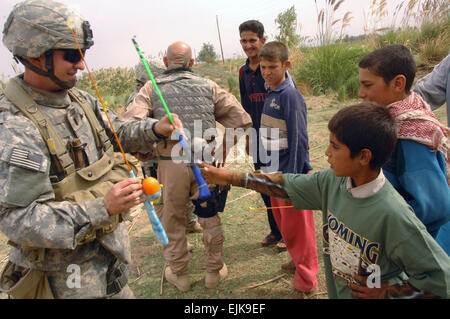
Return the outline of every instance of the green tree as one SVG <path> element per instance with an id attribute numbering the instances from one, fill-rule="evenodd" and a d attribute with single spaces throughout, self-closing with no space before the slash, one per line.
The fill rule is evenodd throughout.
<path id="1" fill-rule="evenodd" d="M 209 43 L 203 43 L 202 47 L 197 57 L 197 60 L 209 63 L 214 62 L 216 59 L 217 55 L 216 53 L 213 45 Z"/>
<path id="2" fill-rule="evenodd" d="M 275 20 L 275 22 L 278 26 L 279 31 L 279 35 L 275 39 L 284 43 L 290 48 L 296 47 L 299 45 L 300 37 L 296 32 L 297 22 L 297 15 L 295 10 L 295 6 L 292 7 L 283 12 L 279 14 Z"/>

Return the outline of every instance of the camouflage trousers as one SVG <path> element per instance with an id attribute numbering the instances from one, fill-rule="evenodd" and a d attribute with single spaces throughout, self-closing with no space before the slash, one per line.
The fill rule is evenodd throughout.
<path id="1" fill-rule="evenodd" d="M 48 278 L 51 289 L 56 299 L 103 299 L 107 298 L 116 299 L 134 299 L 133 293 L 127 284 L 117 293 L 113 295 L 106 294 L 107 288 L 107 279 L 112 263 L 114 265 L 115 257 L 101 246 L 98 252 L 92 259 L 76 264 L 69 265 L 65 271 L 55 272 L 48 272 Z"/>
<path id="2" fill-rule="evenodd" d="M 194 227 L 194 225 L 198 222 L 198 218 L 196 214 L 194 212 L 195 208 L 192 202 L 193 201 L 188 201 L 185 212 L 186 214 L 186 228 L 190 229 Z"/>
<path id="3" fill-rule="evenodd" d="M 122 290 L 118 293 L 108 298 L 109 299 L 136 299 L 133 292 L 129 286 L 128 287 L 128 283 L 126 286 L 122 288 Z"/>

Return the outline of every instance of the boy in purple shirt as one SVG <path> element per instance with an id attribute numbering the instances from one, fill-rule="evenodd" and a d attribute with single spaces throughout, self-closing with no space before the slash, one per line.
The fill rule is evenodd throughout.
<path id="1" fill-rule="evenodd" d="M 246 112 L 250 114 L 256 134 L 253 149 L 254 166 L 256 171 L 265 166 L 266 161 L 264 156 L 265 150 L 261 148 L 260 136 L 259 132 L 261 121 L 261 116 L 265 99 L 268 93 L 265 83 L 260 70 L 258 52 L 264 44 L 266 40 L 264 36 L 264 26 L 258 21 L 254 20 L 250 20 L 242 23 L 239 27 L 241 45 L 248 58 L 245 64 L 240 68 L 239 75 L 239 83 L 240 87 L 241 103 Z M 275 220 L 271 209 L 267 209 L 267 214 L 270 228 L 270 232 L 261 243 L 264 246 L 270 246 L 278 243 L 281 248 L 285 250 L 285 246 L 282 242 L 282 237 Z M 270 197 L 261 193 L 262 198 L 267 208 L 271 206 Z M 249 145 L 247 139 L 247 153 L 249 153 Z"/>

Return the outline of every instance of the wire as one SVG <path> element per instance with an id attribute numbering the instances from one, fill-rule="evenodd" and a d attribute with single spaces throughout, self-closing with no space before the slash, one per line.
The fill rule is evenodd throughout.
<path id="1" fill-rule="evenodd" d="M 75 41 L 75 43 L 77 47 L 82 58 L 84 64 L 88 72 L 91 81 L 94 87 L 98 97 L 102 105 L 104 111 L 106 115 L 109 122 L 109 124 L 112 130 L 119 147 L 122 154 L 130 172 L 133 172 L 129 163 L 126 156 L 119 139 L 109 116 L 106 108 L 107 102 L 104 102 L 100 94 L 96 84 L 88 66 L 86 62 L 82 51 L 72 27 L 73 22 L 73 18 L 68 24 L 70 30 Z"/>

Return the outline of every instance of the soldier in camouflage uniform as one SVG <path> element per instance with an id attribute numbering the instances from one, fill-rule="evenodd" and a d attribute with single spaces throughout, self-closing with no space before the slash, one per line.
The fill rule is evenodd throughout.
<path id="1" fill-rule="evenodd" d="M 176 42 L 169 46 L 167 53 L 163 60 L 167 68 L 163 75 L 157 78 L 156 82 L 167 104 L 173 112 L 179 114 L 181 120 L 192 141 L 196 138 L 203 140 L 205 134 L 211 133 L 206 142 L 211 142 L 215 136 L 211 131 L 216 129 L 216 120 L 227 128 L 241 128 L 245 129 L 251 127 L 251 119 L 236 98 L 231 94 L 218 86 L 215 82 L 201 77 L 193 73 L 191 68 L 194 62 L 190 46 L 182 42 Z M 164 256 L 169 265 L 166 269 L 165 278 L 182 292 L 190 290 L 189 264 L 190 256 L 188 251 L 185 230 L 186 225 L 185 208 L 188 201 L 198 199 L 198 188 L 188 163 L 178 161 L 176 150 L 177 140 L 166 140 L 158 143 L 155 149 L 155 153 L 158 158 L 158 179 L 164 186 L 162 200 L 155 207 L 168 236 L 170 243 L 163 248 Z M 203 240 L 205 247 L 205 287 L 210 288 L 216 288 L 219 283 L 227 274 L 227 268 L 222 258 L 222 254 L 224 237 L 220 217 L 215 205 L 211 205 L 207 203 L 196 203 L 196 212 L 199 222 L 203 229 Z M 125 113 L 123 118 L 139 120 L 150 116 L 157 119 L 162 117 L 166 113 L 153 87 L 152 81 L 148 81 L 140 91 Z M 194 130 L 194 126 L 200 122 L 203 130 Z M 202 136 L 194 135 L 195 131 Z"/>
<path id="2" fill-rule="evenodd" d="M 93 44 L 89 23 L 66 5 L 48 0 L 31 0 L 16 4 L 6 21 L 3 32 L 3 43 L 25 67 L 25 73 L 10 79 L 0 100 L 0 230 L 7 236 L 12 247 L 9 254 L 9 262 L 3 270 L 0 281 L 0 289 L 15 298 L 134 298 L 133 294 L 127 283 L 131 255 L 127 228 L 123 220 L 128 209 L 142 203 L 142 185 L 139 179 L 130 178 L 130 172 L 121 154 L 116 152 L 117 145 L 101 104 L 89 94 L 74 88 L 77 71 L 85 69 L 68 24 L 69 20 L 82 50 L 88 50 Z M 174 128 L 166 117 L 158 121 L 152 119 L 124 122 L 112 111 L 108 111 L 111 121 L 126 152 L 146 152 L 154 142 L 171 134 Z M 178 116 L 174 115 L 175 127 L 182 127 Z"/>

